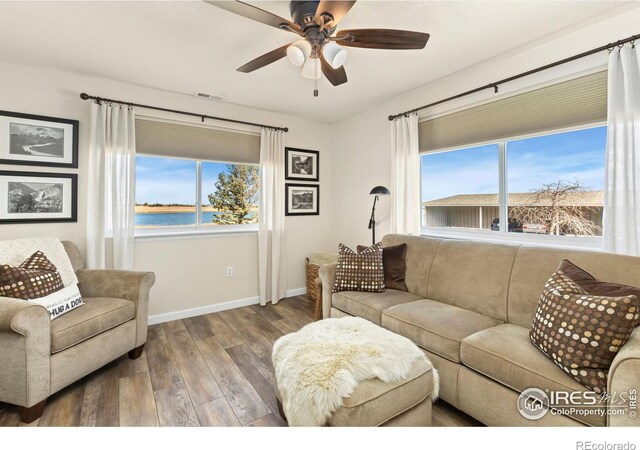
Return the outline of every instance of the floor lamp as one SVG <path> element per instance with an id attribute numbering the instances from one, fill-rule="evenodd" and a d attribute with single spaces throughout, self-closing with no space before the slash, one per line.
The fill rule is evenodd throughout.
<path id="1" fill-rule="evenodd" d="M 372 245 L 376 245 L 375 230 L 375 210 L 376 204 L 379 198 L 382 194 L 383 196 L 390 195 L 390 191 L 386 187 L 382 186 L 376 186 L 370 191 L 370 195 L 375 195 L 368 228 L 372 230 Z"/>

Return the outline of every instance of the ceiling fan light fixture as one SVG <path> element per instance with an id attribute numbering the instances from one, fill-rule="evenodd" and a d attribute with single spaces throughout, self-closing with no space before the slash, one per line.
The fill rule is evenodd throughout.
<path id="1" fill-rule="evenodd" d="M 300 40 L 290 45 L 287 49 L 287 56 L 291 63 L 297 67 L 301 67 L 309 57 L 311 53 L 311 46 L 309 42 L 305 40 Z"/>
<path id="2" fill-rule="evenodd" d="M 320 60 L 317 58 L 310 58 L 304 63 L 303 68 L 302 75 L 307 78 L 314 79 L 319 79 L 321 76 L 321 69 Z"/>
<path id="3" fill-rule="evenodd" d="M 347 55 L 346 50 L 334 42 L 328 42 L 323 49 L 323 54 L 328 63 L 333 67 L 331 68 L 337 69 L 343 65 L 346 59 Z"/>

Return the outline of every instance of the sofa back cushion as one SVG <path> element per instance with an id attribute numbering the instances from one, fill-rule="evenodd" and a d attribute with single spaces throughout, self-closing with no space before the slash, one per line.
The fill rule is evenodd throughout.
<path id="1" fill-rule="evenodd" d="M 518 246 L 467 241 L 451 240 L 443 240 L 437 249 L 432 265 L 428 287 L 427 298 L 456 306 L 488 316 L 501 321 L 507 321 L 507 297 L 512 264 Z"/>
<path id="2" fill-rule="evenodd" d="M 453 305 L 489 316 L 499 320 L 530 328 L 540 296 L 548 279 L 556 270 L 563 259 L 567 259 L 600 280 L 640 287 L 640 258 L 606 253 L 524 245 L 499 244 L 390 234 L 382 238 L 383 247 L 407 243 L 407 261 L 406 281 L 408 292 L 430 299 Z"/>
<path id="3" fill-rule="evenodd" d="M 72 265 L 74 271 L 77 271 L 81 269 L 85 268 L 85 266 L 81 255 L 77 247 L 73 242 L 69 241 L 62 241 L 64 249 L 67 254 Z"/>
<path id="4" fill-rule="evenodd" d="M 549 277 L 554 273 L 563 259 L 567 259 L 592 275 L 599 280 L 636 286 L 640 286 L 640 258 L 636 257 L 597 252 L 539 247 L 522 245 L 519 248 L 514 260 L 509 288 L 508 305 L 508 322 L 528 328 L 531 326 L 539 298 Z"/>
<path id="5" fill-rule="evenodd" d="M 392 234 L 387 234 L 382 240 L 383 247 L 393 246 L 405 243 L 407 244 L 406 257 L 406 270 L 405 281 L 408 292 L 427 298 L 427 289 L 431 267 L 437 248 L 442 241 L 439 239 L 415 236 Z"/>

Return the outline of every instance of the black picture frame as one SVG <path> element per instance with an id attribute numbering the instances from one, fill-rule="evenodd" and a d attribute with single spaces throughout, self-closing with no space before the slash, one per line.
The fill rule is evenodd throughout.
<path id="1" fill-rule="evenodd" d="M 318 216 L 320 212 L 320 185 L 314 184 L 301 184 L 285 183 L 285 216 Z M 315 209 L 311 210 L 303 210 L 302 212 L 298 212 L 290 209 L 290 205 L 289 198 L 291 189 L 299 188 L 314 189 L 315 191 Z"/>
<path id="2" fill-rule="evenodd" d="M 309 182 L 319 182 L 319 151 L 295 148 L 291 147 L 285 147 L 285 180 L 293 180 Z M 294 168 L 290 161 L 294 156 L 296 154 L 301 154 L 312 158 L 312 173 L 310 176 L 306 175 L 297 175 L 293 173 Z"/>
<path id="3" fill-rule="evenodd" d="M 70 216 L 62 218 L 30 218 L 10 219 L 0 218 L 0 224 L 23 224 L 48 223 L 77 222 L 78 204 L 78 175 L 69 173 L 54 173 L 34 172 L 12 171 L 4 171 L 0 170 L 0 177 L 28 177 L 36 179 L 49 178 L 63 178 L 71 180 L 71 199 Z M 0 208 L 8 207 L 8 197 L 6 198 L 0 198 Z"/>
<path id="4" fill-rule="evenodd" d="M 3 130 L 0 140 L 0 164 L 32 166 L 40 166 L 56 168 L 79 168 L 78 153 L 79 120 L 60 118 L 0 110 L 0 125 L 3 118 L 9 118 L 24 119 L 42 122 L 45 127 L 47 123 L 53 125 L 58 124 L 72 126 L 71 139 L 71 162 L 58 162 L 41 160 L 15 159 L 5 156 L 2 147 L 10 145 L 10 139 L 9 130 Z M 5 155 L 10 155 L 8 147 Z M 63 147 L 66 145 L 63 140 Z"/>

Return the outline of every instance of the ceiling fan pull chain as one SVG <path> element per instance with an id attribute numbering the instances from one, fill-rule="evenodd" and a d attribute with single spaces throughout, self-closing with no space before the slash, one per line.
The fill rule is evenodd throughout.
<path id="1" fill-rule="evenodd" d="M 315 78 L 314 81 L 314 97 L 318 97 L 318 78 Z"/>

